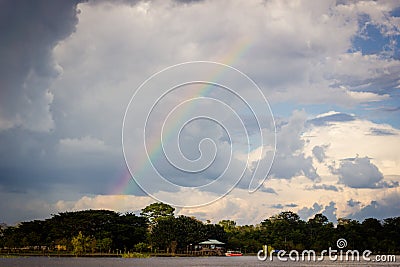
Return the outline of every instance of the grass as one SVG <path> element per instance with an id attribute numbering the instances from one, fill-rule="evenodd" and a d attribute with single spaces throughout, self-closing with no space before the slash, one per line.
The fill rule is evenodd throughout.
<path id="1" fill-rule="evenodd" d="M 124 253 L 122 254 L 122 258 L 149 258 L 150 256 L 145 254 L 134 252 L 127 252 L 129 253 Z"/>

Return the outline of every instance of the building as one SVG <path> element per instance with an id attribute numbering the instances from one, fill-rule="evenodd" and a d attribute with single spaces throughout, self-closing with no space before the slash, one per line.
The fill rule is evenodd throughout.
<path id="1" fill-rule="evenodd" d="M 220 256 L 224 255 L 225 250 L 224 245 L 226 244 L 215 239 L 208 239 L 208 240 L 201 242 L 198 245 L 199 250 L 196 251 L 196 254 L 207 255 L 220 255 Z"/>

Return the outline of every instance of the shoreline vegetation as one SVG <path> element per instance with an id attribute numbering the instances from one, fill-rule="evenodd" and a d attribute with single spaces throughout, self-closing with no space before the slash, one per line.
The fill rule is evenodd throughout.
<path id="1" fill-rule="evenodd" d="M 183 254 L 161 253 L 142 253 L 132 252 L 119 254 L 97 253 L 90 253 L 82 255 L 76 255 L 72 253 L 65 253 L 61 254 L 57 253 L 45 253 L 47 254 L 39 253 L 35 253 L 29 252 L 31 253 L 9 253 L 11 254 L 0 253 L 0 258 L 20 258 L 35 257 L 58 258 L 142 258 L 165 257 L 181 257 L 185 258 L 192 257 L 201 257 L 206 258 L 211 257 L 204 255 Z M 256 257 L 258 253 L 247 253 L 242 256 L 252 256 Z M 378 255 L 382 254 L 372 254 L 368 257 L 372 257 Z M 320 257 L 321 253 L 316 253 L 316 257 Z M 400 254 L 395 254 L 395 256 L 399 256 Z M 210 256 L 213 257 L 219 257 L 217 256 Z M 325 257 L 329 257 L 327 254 Z"/>
<path id="2" fill-rule="evenodd" d="M 89 253 L 81 255 L 76 255 L 72 253 L 59 253 L 55 252 L 47 253 L 31 252 L 23 253 L 19 253 L 11 252 L 13 253 L 8 253 L 0 252 L 0 258 L 7 258 L 30 257 L 70 257 L 89 258 L 93 257 L 102 258 L 100 257 L 109 258 L 140 258 L 163 257 L 211 257 L 204 255 L 185 254 L 161 253 L 145 253 L 131 252 L 119 254 L 111 253 L 110 254 L 106 253 Z M 248 253 L 243 256 L 256 256 L 256 253 Z"/>
<path id="3" fill-rule="evenodd" d="M 307 221 L 303 221 L 295 212 L 285 211 L 270 217 L 255 225 L 248 225 L 238 226 L 234 220 L 222 220 L 215 225 L 208 221 L 204 222 L 192 217 L 174 214 L 175 208 L 163 203 L 154 203 L 142 209 L 140 215 L 128 212 L 123 214 L 107 210 L 86 210 L 53 214 L 50 219 L 22 222 L 15 226 L 0 225 L 0 258 L 41 256 L 52 257 L 111 257 L 134 258 L 161 257 L 186 257 L 224 255 L 223 251 L 230 250 L 240 251 L 245 255 L 254 255 L 265 245 L 274 250 L 313 250 L 318 253 L 329 248 L 337 248 L 337 239 L 343 239 L 347 241 L 345 249 L 362 251 L 369 250 L 374 254 L 400 254 L 400 217 L 387 218 L 383 220 L 372 218 L 366 218 L 362 222 L 346 218 L 339 218 L 335 224 L 331 222 L 322 214 L 316 214 Z M 215 240 L 219 245 L 204 245 L 206 240 Z"/>

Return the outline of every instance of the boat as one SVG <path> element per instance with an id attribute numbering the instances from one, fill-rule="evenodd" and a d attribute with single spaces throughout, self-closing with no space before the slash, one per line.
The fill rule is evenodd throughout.
<path id="1" fill-rule="evenodd" d="M 228 250 L 225 254 L 225 255 L 230 257 L 231 256 L 243 256 L 243 255 L 240 251 L 236 251 Z"/>

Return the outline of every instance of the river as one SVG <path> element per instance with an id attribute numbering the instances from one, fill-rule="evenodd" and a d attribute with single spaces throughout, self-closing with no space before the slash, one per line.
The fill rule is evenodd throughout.
<path id="1" fill-rule="evenodd" d="M 326 257 L 323 261 L 315 262 L 302 261 L 296 262 L 291 261 L 287 262 L 282 262 L 277 260 L 271 261 L 267 260 L 263 261 L 258 260 L 256 256 L 244 256 L 242 257 L 164 257 L 142 258 L 102 258 L 96 257 L 92 258 L 56 257 L 28 257 L 6 258 L 0 258 L 0 265 L 5 267 L 24 266 L 36 267 L 49 266 L 55 267 L 60 266 L 66 267 L 73 266 L 91 267 L 98 266 L 113 266 L 117 267 L 132 266 L 138 267 L 145 266 L 160 266 L 167 267 L 194 266 L 198 267 L 207 266 L 237 266 L 241 267 L 248 266 L 353 266 L 400 266 L 400 255 L 395 258 L 396 262 L 390 262 L 380 263 L 371 261 L 369 262 L 359 262 L 331 261 Z"/>

